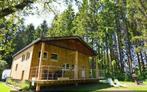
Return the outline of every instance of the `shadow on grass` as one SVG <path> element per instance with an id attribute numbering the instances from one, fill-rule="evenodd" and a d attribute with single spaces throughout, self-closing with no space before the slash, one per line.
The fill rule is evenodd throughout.
<path id="1" fill-rule="evenodd" d="M 109 84 L 101 83 L 90 83 L 86 84 L 79 84 L 78 86 L 74 85 L 69 85 L 55 86 L 42 87 L 41 90 L 41 92 L 86 92 L 99 91 L 101 89 L 103 89 L 111 87 L 112 86 L 107 85 Z"/>

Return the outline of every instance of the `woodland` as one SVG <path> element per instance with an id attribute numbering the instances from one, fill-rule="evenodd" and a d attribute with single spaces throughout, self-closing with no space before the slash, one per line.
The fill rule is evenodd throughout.
<path id="1" fill-rule="evenodd" d="M 106 78 L 107 77 L 117 78 L 120 80 L 131 80 L 131 75 L 134 70 L 140 79 L 147 79 L 147 0 L 62 0 L 62 4 L 63 2 L 67 8 L 61 13 L 57 13 L 57 12 L 53 10 L 51 4 L 54 3 L 60 4 L 57 2 L 61 0 L 0 0 L 0 76 L 4 69 L 11 68 L 12 60 L 12 56 L 18 51 L 30 43 L 34 40 L 40 37 L 46 37 L 69 36 L 78 36 L 82 38 L 86 42 L 95 50 L 97 54 L 96 61 L 99 65 L 99 69 L 102 70 Z M 38 3 L 43 6 L 47 13 L 54 12 L 54 18 L 49 27 L 47 23 L 48 19 L 44 20 L 40 25 L 36 27 L 32 24 L 25 25 L 23 16 L 27 16 L 31 14 L 35 14 L 33 9 L 37 9 L 37 7 L 33 7 L 33 3 Z M 77 9 L 76 13 L 74 7 L 77 7 L 78 11 Z"/>

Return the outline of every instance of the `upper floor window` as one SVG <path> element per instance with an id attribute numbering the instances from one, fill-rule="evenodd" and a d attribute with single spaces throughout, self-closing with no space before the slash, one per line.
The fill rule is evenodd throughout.
<path id="1" fill-rule="evenodd" d="M 27 52 L 26 56 L 26 60 L 30 58 L 30 52 Z"/>
<path id="2" fill-rule="evenodd" d="M 54 60 L 58 60 L 58 55 L 56 54 L 51 54 L 51 59 Z"/>
<path id="3" fill-rule="evenodd" d="M 48 57 L 48 52 L 46 50 L 43 54 L 43 59 L 47 59 Z M 39 56 L 38 56 L 40 59 L 41 52 L 39 52 Z"/>
<path id="4" fill-rule="evenodd" d="M 22 55 L 22 61 L 26 60 L 25 59 L 25 55 Z"/>

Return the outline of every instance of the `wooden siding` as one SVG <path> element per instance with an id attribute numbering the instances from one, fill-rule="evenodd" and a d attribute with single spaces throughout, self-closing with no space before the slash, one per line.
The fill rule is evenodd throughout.
<path id="1" fill-rule="evenodd" d="M 43 65 L 59 66 L 62 67 L 64 63 L 65 64 L 69 64 L 70 66 L 75 64 L 75 51 L 73 50 L 68 49 L 52 45 L 53 44 L 47 44 L 46 42 L 45 46 L 45 50 L 48 54 L 48 58 L 47 59 L 43 59 L 42 64 Z M 89 61 L 89 56 L 82 53 L 79 53 L 78 56 L 78 67 L 81 69 L 84 65 L 85 69 L 90 69 L 90 65 L 88 61 Z M 41 43 L 38 43 L 34 45 L 34 49 L 33 56 L 31 64 L 31 67 L 38 66 L 39 62 L 39 54 L 41 47 Z M 58 56 L 58 60 L 52 60 L 51 58 L 51 54 L 57 54 Z M 90 75 L 87 72 L 86 78 L 89 78 Z M 74 77 L 73 73 L 71 73 L 70 76 L 72 78 Z M 79 72 L 79 77 L 81 77 L 81 75 Z M 67 75 L 69 75 L 68 73 Z"/>

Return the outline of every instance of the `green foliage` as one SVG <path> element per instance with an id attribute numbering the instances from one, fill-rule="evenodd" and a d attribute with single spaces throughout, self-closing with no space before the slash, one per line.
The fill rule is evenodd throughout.
<path id="1" fill-rule="evenodd" d="M 70 36 L 74 34 L 73 27 L 73 23 L 72 23 L 75 17 L 74 12 L 71 5 L 69 5 L 67 9 L 68 10 L 65 10 L 62 14 L 55 17 L 52 24 L 52 28 L 48 31 L 48 35 L 53 37 L 56 36 Z"/>
<path id="2" fill-rule="evenodd" d="M 2 75 L 3 70 L 7 68 L 8 65 L 6 61 L 0 59 L 0 80 Z"/>
<path id="3" fill-rule="evenodd" d="M 30 86 L 30 82 L 29 81 L 25 81 L 21 83 L 20 86 L 22 90 L 29 90 Z"/>
<path id="4" fill-rule="evenodd" d="M 7 78 L 6 83 L 10 84 L 16 87 L 21 87 L 19 88 L 23 91 L 29 90 L 31 85 L 30 86 L 30 82 L 28 81 L 22 81 L 16 80 L 9 78 Z"/>
<path id="5" fill-rule="evenodd" d="M 14 50 L 14 48 L 15 44 L 13 44 L 14 40 L 14 38 L 16 31 L 16 27 L 14 23 L 14 17 L 13 16 L 8 19 L 5 18 L 1 19 L 0 20 L 0 25 L 2 25 L 2 28 L 0 28 L 0 60 L 4 60 L 7 61 L 8 65 L 12 64 L 11 63 L 11 58 L 12 60 L 11 56 Z"/>
<path id="6" fill-rule="evenodd" d="M 127 80 L 131 79 L 130 75 L 126 75 L 124 72 L 124 68 L 125 62 L 129 67 L 129 71 L 131 75 L 132 70 L 133 56 L 132 57 L 131 46 L 135 46 L 136 51 L 137 52 L 132 54 L 141 53 L 137 57 L 140 62 L 143 62 L 143 57 L 141 57 L 142 53 L 146 53 L 147 41 L 146 43 L 147 38 L 146 13 L 147 13 L 146 8 L 146 2 L 143 2 L 143 0 L 134 1 L 130 0 L 116 0 L 118 1 L 108 0 L 76 0 L 76 4 L 79 1 L 78 5 L 78 11 L 79 12 L 75 13 L 72 5 L 72 0 L 68 1 L 66 0 L 68 6 L 66 10 L 62 13 L 58 15 L 56 15 L 53 21 L 50 29 L 48 28 L 46 20 L 39 26 L 35 29 L 32 23 L 31 25 L 24 26 L 24 20 L 20 19 L 15 25 L 14 16 L 9 18 L 8 20 L 4 18 L 5 19 L 0 19 L 0 25 L 4 26 L 0 31 L 0 60 L 4 60 L 11 64 L 12 58 L 11 59 L 12 54 L 18 51 L 31 42 L 39 37 L 43 37 L 46 36 L 50 37 L 59 36 L 69 36 L 76 35 L 82 37 L 97 53 L 97 59 L 101 61 L 99 61 L 100 70 L 104 70 L 106 77 L 117 78 L 121 80 Z M 145 65 L 142 63 L 139 67 L 140 72 L 139 77 L 146 76 Z M 127 58 L 127 60 L 123 59 Z"/>

